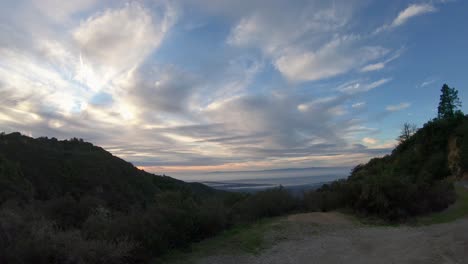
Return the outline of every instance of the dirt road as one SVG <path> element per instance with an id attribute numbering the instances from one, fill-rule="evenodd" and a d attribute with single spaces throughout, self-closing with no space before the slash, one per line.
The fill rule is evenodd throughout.
<path id="1" fill-rule="evenodd" d="M 421 263 L 468 263 L 468 218 L 461 219 L 450 223 L 419 227 L 373 227 L 360 225 L 350 220 L 338 213 L 309 213 L 289 216 L 285 221 L 287 228 L 269 234 L 269 239 L 273 242 L 273 246 L 257 255 L 242 254 L 224 255 L 215 255 L 200 259 L 195 263 L 202 264 L 277 264 L 345 263 L 347 264 L 358 263 L 362 264 L 389 263 L 397 264 L 408 263 L 416 264 Z"/>

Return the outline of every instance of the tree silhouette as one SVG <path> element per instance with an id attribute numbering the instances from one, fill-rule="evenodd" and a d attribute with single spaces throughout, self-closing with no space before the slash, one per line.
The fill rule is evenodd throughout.
<path id="1" fill-rule="evenodd" d="M 410 138 L 412 135 L 416 133 L 418 129 L 416 125 L 411 123 L 405 122 L 402 127 L 401 132 L 397 139 L 399 142 L 403 142 Z"/>
<path id="2" fill-rule="evenodd" d="M 451 88 L 446 84 L 444 84 L 441 90 L 440 100 L 438 108 L 438 118 L 441 119 L 450 118 L 454 117 L 457 112 L 462 112 L 458 109 L 461 108 L 461 102 L 459 98 L 458 97 L 458 92 L 455 88 Z"/>

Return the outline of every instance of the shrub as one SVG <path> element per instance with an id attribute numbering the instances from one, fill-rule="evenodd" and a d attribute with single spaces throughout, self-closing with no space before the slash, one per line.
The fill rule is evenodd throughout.
<path id="1" fill-rule="evenodd" d="M 256 220 L 265 217 L 279 216 L 297 208 L 298 202 L 287 190 L 280 186 L 280 187 L 258 192 L 241 201 L 234 205 L 233 211 L 235 216 L 237 217 L 237 221 L 246 222 Z"/>

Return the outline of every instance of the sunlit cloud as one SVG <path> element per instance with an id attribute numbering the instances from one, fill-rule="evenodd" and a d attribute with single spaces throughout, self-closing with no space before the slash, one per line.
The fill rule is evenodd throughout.
<path id="1" fill-rule="evenodd" d="M 362 139 L 363 142 L 368 145 L 374 145 L 378 142 L 377 139 L 372 138 L 368 137 L 366 137 Z"/>

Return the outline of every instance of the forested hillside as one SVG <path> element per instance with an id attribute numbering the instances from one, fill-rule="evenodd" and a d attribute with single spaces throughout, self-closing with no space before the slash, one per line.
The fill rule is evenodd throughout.
<path id="1" fill-rule="evenodd" d="M 20 192 L 25 197 L 29 197 L 38 200 L 49 200 L 68 195 L 73 198 L 77 198 L 88 195 L 98 198 L 105 202 L 110 208 L 118 210 L 126 210 L 135 205 L 142 206 L 154 199 L 154 194 L 162 191 L 173 190 L 183 190 L 201 195 L 205 195 L 214 192 L 212 188 L 199 184 L 190 184 L 165 176 L 157 176 L 138 169 L 131 164 L 113 155 L 101 148 L 76 138 L 71 140 L 59 141 L 55 139 L 41 138 L 34 139 L 17 133 L 0 135 L 0 156 L 5 162 L 14 161 L 14 163 L 7 166 L 18 175 L 10 179 L 25 181 L 25 183 L 16 186 L 22 186 L 15 192 Z M 0 202 L 4 201 L 8 197 L 4 197 Z"/>
<path id="2" fill-rule="evenodd" d="M 131 164 L 112 155 L 103 149 L 78 139 L 59 141 L 53 138 L 32 138 L 16 133 L 0 135 L 0 263 L 144 263 L 172 249 L 185 247 L 191 243 L 213 235 L 235 224 L 251 222 L 263 217 L 274 216 L 297 209 L 298 202 L 282 188 L 265 191 L 254 195 L 240 194 L 217 191 L 199 183 L 188 183 L 164 176 L 157 176 L 138 169 Z"/>
<path id="3" fill-rule="evenodd" d="M 408 129 L 412 126 L 405 126 L 399 139 L 400 143 L 390 154 L 380 158 L 371 159 L 368 163 L 356 166 L 352 171 L 348 179 L 335 182 L 324 186 L 316 192 L 307 193 L 306 198 L 310 203 L 315 204 L 319 201 L 322 209 L 331 209 L 343 207 L 351 208 L 359 214 L 378 216 L 388 220 L 400 220 L 413 216 L 441 210 L 453 203 L 456 198 L 454 190 L 453 181 L 467 176 L 468 168 L 468 118 L 458 109 L 461 105 L 456 90 L 443 85 L 438 117 L 428 122 L 421 129 Z"/>

